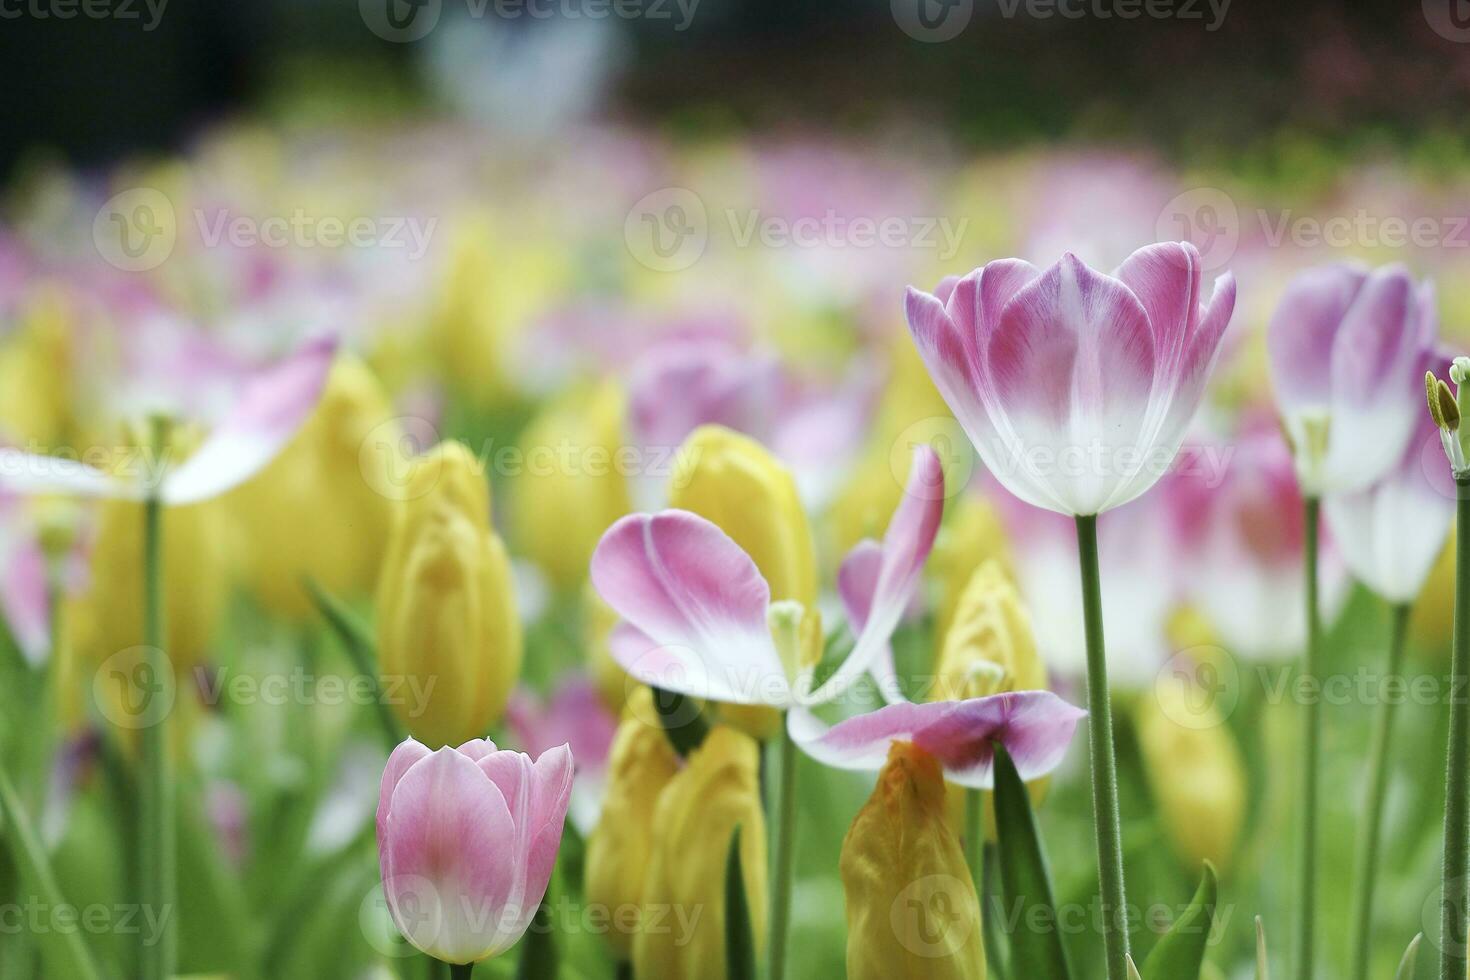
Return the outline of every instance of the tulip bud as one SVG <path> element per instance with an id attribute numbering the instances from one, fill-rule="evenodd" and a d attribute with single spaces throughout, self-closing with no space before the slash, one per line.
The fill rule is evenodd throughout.
<path id="1" fill-rule="evenodd" d="M 943 637 L 933 700 L 960 700 L 1019 690 L 1039 690 L 1047 688 L 1047 673 L 1036 647 L 1029 614 L 1015 586 L 997 561 L 990 560 L 975 569 L 958 600 L 952 624 Z"/>
<path id="2" fill-rule="evenodd" d="M 1007 541 L 1003 525 L 993 504 L 980 496 L 962 495 L 948 509 L 947 518 L 938 535 L 926 567 L 928 575 L 938 586 L 935 620 L 935 637 L 947 636 L 975 569 L 993 559 L 1005 572 L 1010 570 Z"/>
<path id="3" fill-rule="evenodd" d="M 404 697 L 394 699 L 394 710 L 413 735 L 432 747 L 462 742 L 482 735 L 499 718 L 518 677 L 522 658 L 522 642 L 509 561 L 503 544 L 490 525 L 490 491 L 470 451 L 460 443 L 446 441 L 415 463 L 409 475 L 406 495 L 389 541 L 377 598 L 379 651 L 382 673 L 400 680 Z"/>
<path id="4" fill-rule="evenodd" d="M 588 842 L 586 861 L 586 895 L 589 905 L 605 910 L 614 926 L 606 936 L 619 960 L 630 961 L 637 920 L 632 917 L 642 907 L 645 876 L 654 844 L 653 833 L 654 814 L 662 792 L 679 771 L 679 762 L 662 727 L 657 724 L 650 690 L 642 687 L 635 695 L 618 728 L 609 757 L 607 779 L 601 816 Z"/>
<path id="5" fill-rule="evenodd" d="M 933 757 L 909 743 L 894 743 L 873 793 L 844 838 L 839 867 L 846 897 L 848 933 L 847 980 L 890 980 L 894 978 L 924 977 L 936 980 L 984 980 L 986 973 L 979 901 L 961 846 L 945 820 L 945 785 L 940 765 Z"/>
<path id="6" fill-rule="evenodd" d="M 17 446 L 32 442 L 44 446 L 54 446 L 67 438 L 75 422 L 73 372 L 75 325 L 72 311 L 60 291 L 44 287 L 28 298 L 20 312 L 19 323 L 0 347 L 0 435 Z"/>
<path id="7" fill-rule="evenodd" d="M 522 471 L 513 484 L 511 502 L 511 524 L 519 550 L 538 564 L 556 587 L 569 588 L 584 581 L 592 553 L 603 532 L 617 519 L 632 509 L 626 474 L 619 469 L 617 455 L 623 444 L 625 395 L 614 383 L 608 382 L 590 390 L 575 391 L 546 407 L 525 429 L 520 442 Z"/>
<path id="8" fill-rule="evenodd" d="M 759 790 L 759 746 L 752 738 L 732 728 L 718 725 L 689 757 L 686 766 L 669 783 L 659 799 L 652 825 L 653 850 L 647 869 L 642 901 L 645 908 L 657 906 L 667 911 L 668 928 L 640 931 L 633 940 L 633 960 L 636 977 L 661 980 L 727 980 L 725 945 L 725 879 L 731 839 L 736 827 L 740 827 L 741 865 L 756 947 L 763 946 L 766 929 L 767 863 L 766 831 Z"/>
<path id="9" fill-rule="evenodd" d="M 1190 682 L 1179 683 L 1177 677 L 1155 685 L 1153 695 L 1139 700 L 1136 719 L 1139 745 L 1165 830 L 1174 850 L 1190 869 L 1196 869 L 1206 860 L 1223 869 L 1232 857 L 1245 814 L 1246 790 L 1244 767 L 1239 748 L 1210 694 Z"/>
<path id="10" fill-rule="evenodd" d="M 377 580 L 393 518 L 393 499 L 405 478 L 407 461 L 391 402 L 369 367 L 351 355 L 338 355 L 321 398 L 311 416 L 284 451 L 260 473 L 227 495 L 224 502 L 244 530 L 238 543 L 245 554 L 242 572 L 250 589 L 268 611 L 296 621 L 315 614 L 302 580 L 308 575 L 336 596 L 370 594 Z"/>

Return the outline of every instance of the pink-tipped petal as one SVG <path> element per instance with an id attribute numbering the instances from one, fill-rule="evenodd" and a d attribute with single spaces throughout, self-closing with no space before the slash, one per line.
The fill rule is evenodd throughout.
<path id="1" fill-rule="evenodd" d="M 1278 403 L 1286 413 L 1313 406 L 1326 407 L 1331 395 L 1331 376 L 1326 363 L 1344 318 L 1367 277 L 1367 271 L 1357 265 L 1333 264 L 1311 268 L 1297 275 L 1288 285 L 1268 327 L 1267 342 L 1272 384 Z"/>
<path id="2" fill-rule="evenodd" d="M 1201 266 L 1199 253 L 1191 243 L 1165 242 L 1145 247 L 1133 253 L 1118 270 L 1117 277 L 1141 302 L 1151 324 L 1161 366 L 1177 362 L 1189 348 L 1199 316 Z"/>
<path id="3" fill-rule="evenodd" d="M 625 631 L 613 649 L 614 655 L 634 676 L 659 676 L 670 691 L 734 703 L 766 703 L 773 678 L 783 688 L 785 672 L 770 635 L 767 617 L 771 589 L 748 554 L 712 522 L 687 511 L 670 510 L 654 515 L 631 515 L 616 522 L 602 537 L 591 561 L 591 579 L 602 599 L 654 645 L 639 650 Z M 777 690 L 777 701 L 784 703 L 786 696 Z"/>
<path id="4" fill-rule="evenodd" d="M 411 737 L 396 746 L 390 755 L 385 766 L 380 785 L 380 793 L 376 816 L 377 835 L 381 848 L 385 840 L 386 823 L 393 792 L 405 773 L 416 763 L 432 754 L 431 750 Z"/>
<path id="5" fill-rule="evenodd" d="M 931 550 L 942 517 L 944 498 L 944 474 L 937 455 L 927 446 L 919 446 L 915 450 L 904 495 L 889 524 L 881 548 L 879 565 L 870 603 L 852 651 L 830 678 L 807 699 L 809 703 L 824 703 L 841 695 L 865 673 L 870 671 L 887 648 L 890 639 L 919 584 L 922 568 Z"/>
<path id="6" fill-rule="evenodd" d="M 838 571 L 838 589 L 852 632 L 860 634 L 867 621 L 881 572 L 883 554 L 881 545 L 877 541 L 863 540 L 849 551 Z M 899 681 L 891 643 L 886 643 L 869 672 L 886 702 L 893 703 L 905 700 Z"/>
<path id="7" fill-rule="evenodd" d="M 288 443 L 310 416 L 323 391 L 337 347 L 335 337 L 322 337 L 306 344 L 281 363 L 261 373 L 244 387 L 240 398 L 202 446 L 192 456 L 164 479 L 163 500 L 174 505 L 194 503 L 212 498 L 245 481 L 265 467 Z"/>

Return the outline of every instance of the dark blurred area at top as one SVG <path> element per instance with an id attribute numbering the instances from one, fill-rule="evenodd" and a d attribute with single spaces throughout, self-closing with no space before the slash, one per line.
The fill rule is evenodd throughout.
<path id="1" fill-rule="evenodd" d="M 659 125 L 676 135 L 820 126 L 847 132 L 895 122 L 939 128 L 961 147 L 1000 148 L 1063 138 L 1144 143 L 1179 161 L 1232 153 L 1284 135 L 1341 146 L 1437 137 L 1461 145 L 1470 86 L 1470 47 L 1433 31 L 1419 0 L 1234 0 L 1216 31 L 1207 0 L 1174 0 L 1200 11 L 1200 18 L 1100 18 L 1091 11 L 1119 0 L 1062 0 L 1086 16 L 1035 18 L 1009 0 L 975 0 L 971 22 L 958 38 L 940 44 L 917 41 L 899 29 L 888 0 L 700 0 L 688 29 L 676 31 L 669 20 L 621 19 L 630 52 L 604 103 L 613 119 Z M 8 177 L 32 158 L 94 168 L 130 154 L 177 149 L 211 121 L 233 113 L 278 114 L 305 104 L 366 114 L 435 111 L 432 95 L 421 83 L 414 43 L 386 42 L 365 27 L 357 0 L 169 0 L 151 31 L 143 0 L 109 0 L 138 11 L 138 18 L 57 17 L 55 12 L 82 0 L 0 0 L 0 70 L 5 76 L 0 172 Z M 533 19 L 516 28 L 538 30 Z"/>

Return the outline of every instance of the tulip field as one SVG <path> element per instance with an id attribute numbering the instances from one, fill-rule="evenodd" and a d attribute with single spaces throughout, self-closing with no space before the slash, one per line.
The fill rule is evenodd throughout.
<path id="1" fill-rule="evenodd" d="M 617 72 L 614 46 L 570 29 L 544 48 L 474 39 L 462 22 L 427 50 L 433 95 L 325 106 L 304 93 L 213 117 L 178 144 L 87 165 L 37 152 L 14 169 L 0 216 L 0 980 L 920 980 L 1445 980 L 1470 976 L 1470 502 L 1470 146 L 1416 132 L 1342 147 L 1283 129 L 1246 150 L 1190 151 L 1083 134 L 998 145 L 913 118 L 778 126 L 727 116 L 601 112 L 589 96 Z M 381 24 L 363 3 L 363 23 L 386 46 L 419 41 L 392 14 Z M 894 0 L 895 31 L 939 48 L 928 20 L 907 21 Z"/>

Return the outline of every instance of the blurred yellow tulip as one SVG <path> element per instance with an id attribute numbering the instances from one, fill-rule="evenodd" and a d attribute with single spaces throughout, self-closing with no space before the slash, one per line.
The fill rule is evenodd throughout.
<path id="1" fill-rule="evenodd" d="M 73 337 L 75 323 L 71 309 L 59 291 L 43 287 L 31 295 L 21 311 L 18 324 L 0 347 L 0 434 L 18 446 L 33 443 L 42 451 L 65 443 L 74 428 Z"/>
<path id="2" fill-rule="evenodd" d="M 585 874 L 587 903 L 604 911 L 613 925 L 606 936 L 618 959 L 630 962 L 637 920 L 653 845 L 653 822 L 660 795 L 679 771 L 681 765 L 656 717 L 650 690 L 641 687 L 634 695 L 616 733 L 609 755 L 606 786 L 601 815 L 587 845 Z"/>
<path id="3" fill-rule="evenodd" d="M 629 699 L 630 689 L 637 686 L 611 655 L 608 638 L 621 618 L 601 598 L 589 582 L 583 589 L 581 635 L 589 669 L 604 703 L 615 713 L 621 713 Z"/>
<path id="4" fill-rule="evenodd" d="M 725 946 L 725 896 L 727 864 L 733 833 L 739 826 L 741 866 L 757 949 L 764 945 L 767 922 L 767 840 L 759 786 L 759 746 L 752 738 L 732 728 L 716 725 L 660 796 L 652 824 L 653 848 L 646 875 L 642 900 L 645 908 L 658 907 L 664 914 L 664 928 L 640 930 L 633 939 L 634 974 L 641 980 L 727 980 Z"/>
<path id="5" fill-rule="evenodd" d="M 408 466 L 402 432 L 388 397 L 369 368 L 358 358 L 343 353 L 333 365 L 321 401 L 287 448 L 258 475 L 222 498 L 239 527 L 237 545 L 243 553 L 240 572 L 251 591 L 270 612 L 298 621 L 313 614 L 313 607 L 302 581 L 308 575 L 336 596 L 368 595 L 376 584 L 393 519 L 394 496 L 400 495 Z"/>
<path id="6" fill-rule="evenodd" d="M 1432 568 L 1418 599 L 1414 604 L 1410 621 L 1410 637 L 1415 648 L 1447 659 L 1453 628 L 1455 571 L 1454 550 L 1454 537 L 1452 533 Z"/>
<path id="7" fill-rule="evenodd" d="M 617 465 L 617 455 L 623 444 L 625 395 L 611 380 L 590 389 L 575 390 L 546 406 L 527 426 L 520 440 L 520 469 L 512 483 L 511 528 L 519 551 L 535 561 L 558 588 L 572 588 L 585 580 L 593 549 L 612 522 L 632 510 L 627 478 Z"/>
<path id="8" fill-rule="evenodd" d="M 995 560 L 1008 575 L 1011 571 L 1008 542 L 999 516 L 993 504 L 985 498 L 970 494 L 960 494 L 947 503 L 947 514 L 926 567 L 928 576 L 937 586 L 935 625 L 935 636 L 943 638 L 948 634 L 957 610 L 977 568 L 990 561 Z"/>
<path id="9" fill-rule="evenodd" d="M 395 712 L 415 738 L 434 748 L 482 737 L 500 716 L 520 673 L 522 640 L 508 555 L 490 523 L 490 490 L 473 455 L 462 443 L 444 442 L 414 463 L 389 541 L 377 598 L 380 669 L 402 696 L 392 700 Z"/>
<path id="10" fill-rule="evenodd" d="M 986 970 L 979 901 L 960 843 L 947 824 L 943 773 L 936 759 L 909 743 L 894 743 L 870 799 L 856 817 L 843 842 L 839 867 L 848 909 L 847 980 L 985 980 Z"/>

